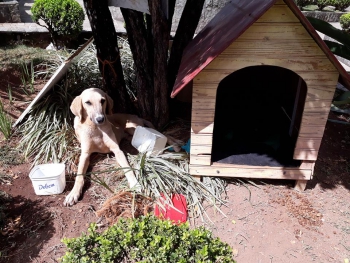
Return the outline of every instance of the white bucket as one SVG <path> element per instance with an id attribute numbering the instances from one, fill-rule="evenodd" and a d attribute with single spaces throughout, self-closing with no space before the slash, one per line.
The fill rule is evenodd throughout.
<path id="1" fill-rule="evenodd" d="M 32 182 L 34 188 L 35 194 L 40 195 L 47 195 L 58 194 L 62 193 L 64 189 L 66 184 L 65 175 L 65 164 L 59 163 L 53 164 L 43 164 L 35 166 L 31 171 L 29 175 Z"/>
<path id="2" fill-rule="evenodd" d="M 148 155 L 154 155 L 160 153 L 164 150 L 167 140 L 166 136 L 165 136 L 159 132 L 151 128 L 141 127 L 143 126 L 138 126 L 135 130 L 131 143 L 139 152 L 147 152 Z"/>

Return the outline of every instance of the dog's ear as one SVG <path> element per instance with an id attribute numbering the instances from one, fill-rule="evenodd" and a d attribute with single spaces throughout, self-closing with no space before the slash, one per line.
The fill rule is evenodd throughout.
<path id="1" fill-rule="evenodd" d="M 113 113 L 113 103 L 114 105 L 112 98 L 108 95 L 106 94 L 107 103 L 106 107 L 107 115 L 112 115 Z"/>
<path id="2" fill-rule="evenodd" d="M 78 97 L 75 97 L 71 104 L 70 109 L 75 116 L 78 116 L 81 121 L 82 121 L 83 114 L 82 113 L 83 109 L 82 104 L 82 100 L 80 96 L 76 96 Z"/>

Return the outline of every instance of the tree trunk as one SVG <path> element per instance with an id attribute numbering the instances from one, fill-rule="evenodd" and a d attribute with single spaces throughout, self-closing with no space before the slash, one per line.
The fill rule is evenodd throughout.
<path id="1" fill-rule="evenodd" d="M 151 121 L 155 125 L 153 117 L 154 117 L 154 109 L 153 86 L 153 73 L 152 69 L 153 65 L 150 59 L 150 54 L 153 53 L 153 47 L 149 43 L 148 33 L 144 21 L 144 15 L 137 11 L 121 8 L 121 11 L 125 21 L 126 29 L 128 33 L 128 40 L 133 56 L 136 75 L 136 93 L 139 113 L 142 117 Z"/>
<path id="2" fill-rule="evenodd" d="M 170 93 L 168 92 L 167 75 L 167 64 L 169 41 L 169 24 L 162 10 L 162 0 L 149 0 L 148 2 L 152 20 L 152 31 L 154 51 L 154 56 L 153 69 L 154 73 L 153 77 L 154 89 L 154 102 L 155 118 L 158 128 L 165 126 L 169 119 L 169 105 Z"/>
<path id="3" fill-rule="evenodd" d="M 84 4 L 87 15 L 89 19 L 97 51 L 97 59 L 98 57 L 100 71 L 102 75 L 104 87 L 106 91 L 114 100 L 114 110 L 117 112 L 133 112 L 133 105 L 127 92 L 124 80 L 119 51 L 117 37 L 114 26 L 112 17 L 107 4 L 107 1 L 89 0 L 84 0 Z"/>
<path id="4" fill-rule="evenodd" d="M 199 21 L 205 0 L 187 0 L 186 4 L 179 22 L 175 37 L 174 38 L 170 56 L 168 66 L 168 82 L 169 91 L 170 93 L 174 85 L 179 68 L 181 61 L 183 52 L 185 48 L 193 38 L 196 29 Z"/>
<path id="5" fill-rule="evenodd" d="M 151 15 L 144 16 L 142 13 L 135 11 L 121 8 L 122 13 L 125 21 L 129 42 L 135 63 L 135 67 L 137 78 L 137 94 L 140 113 L 142 117 L 150 120 L 157 128 L 161 128 L 168 122 L 169 114 L 169 105 L 168 107 L 169 95 L 167 85 L 167 64 L 169 37 L 169 24 L 162 10 L 161 0 L 149 0 L 149 7 Z"/>

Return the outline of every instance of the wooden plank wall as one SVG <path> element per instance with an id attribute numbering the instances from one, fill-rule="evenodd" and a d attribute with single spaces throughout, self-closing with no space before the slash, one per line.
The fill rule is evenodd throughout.
<path id="1" fill-rule="evenodd" d="M 221 80 L 233 72 L 246 67 L 260 65 L 268 65 L 279 66 L 293 71 L 303 78 L 307 85 L 307 96 L 299 135 L 294 154 L 294 159 L 307 160 L 316 160 L 328 115 L 329 110 L 339 73 L 292 12 L 284 2 L 280 0 L 239 37 L 234 43 L 215 59 L 200 73 L 194 78 L 193 83 L 191 150 L 191 165 L 196 174 L 209 175 L 210 171 L 217 176 L 217 169 L 203 168 L 198 167 L 211 165 L 211 149 L 217 88 Z M 304 176 L 299 173 L 300 177 Z"/>

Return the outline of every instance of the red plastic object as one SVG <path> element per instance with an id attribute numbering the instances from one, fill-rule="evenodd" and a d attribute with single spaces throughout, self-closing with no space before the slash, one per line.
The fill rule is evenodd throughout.
<path id="1" fill-rule="evenodd" d="M 164 205 L 165 209 L 165 212 L 163 208 L 158 205 L 155 206 L 155 208 L 154 212 L 155 216 L 161 219 L 166 219 L 170 220 L 175 224 L 179 224 L 183 223 L 187 221 L 187 206 L 186 199 L 183 195 L 179 194 L 173 194 L 171 199 L 173 204 L 173 206 L 164 203 L 165 197 L 164 199 L 164 194 L 161 194 L 160 202 Z"/>

